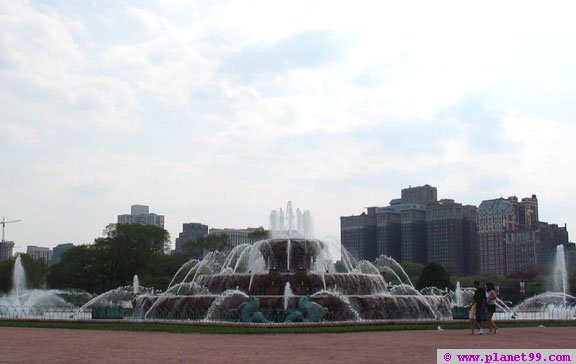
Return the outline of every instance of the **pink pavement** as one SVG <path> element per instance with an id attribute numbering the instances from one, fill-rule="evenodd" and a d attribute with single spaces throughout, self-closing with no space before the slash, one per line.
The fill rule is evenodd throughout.
<path id="1" fill-rule="evenodd" d="M 180 334 L 149 332 L 138 332 L 0 327 L 0 363 L 237 363 L 435 363 L 437 348 L 471 348 L 548 349 L 557 348 L 576 349 L 576 327 L 563 327 L 503 328 L 495 335 L 469 335 L 469 330 L 433 330 L 330 334 L 211 335 L 207 334 Z"/>

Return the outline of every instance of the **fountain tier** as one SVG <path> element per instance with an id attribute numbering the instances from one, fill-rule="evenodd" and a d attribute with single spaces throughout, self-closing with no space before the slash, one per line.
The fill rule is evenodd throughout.
<path id="1" fill-rule="evenodd" d="M 141 295 L 134 300 L 135 311 L 143 318 L 162 318 L 205 319 L 231 321 L 240 319 L 239 307 L 250 301 L 250 306 L 259 322 L 299 319 L 306 319 L 306 315 L 295 312 L 305 307 L 322 312 L 323 319 L 331 321 L 369 319 L 424 319 L 449 318 L 451 314 L 449 301 L 446 297 L 422 295 L 414 289 L 405 289 L 407 285 L 402 283 L 404 294 L 395 294 L 395 290 L 370 263 L 364 262 L 346 273 L 337 273 L 329 257 L 327 244 L 319 240 L 280 238 L 260 241 L 252 245 L 242 245 L 225 256 L 217 253 L 210 254 L 202 261 L 192 264 L 187 263 L 186 268 L 179 271 L 181 281 L 168 289 L 164 295 Z"/>

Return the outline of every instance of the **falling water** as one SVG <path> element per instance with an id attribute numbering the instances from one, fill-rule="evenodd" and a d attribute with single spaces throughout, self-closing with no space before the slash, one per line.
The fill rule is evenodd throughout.
<path id="1" fill-rule="evenodd" d="M 568 290 L 568 281 L 566 265 L 565 256 L 564 245 L 558 245 L 556 249 L 556 259 L 554 269 L 554 289 L 559 292 L 563 292 L 565 298 L 565 296 Z M 563 302 L 566 303 L 566 297 Z"/>
<path id="2" fill-rule="evenodd" d="M 290 271 L 290 265 L 291 247 L 291 241 L 289 238 L 287 241 L 287 270 Z"/>
<path id="3" fill-rule="evenodd" d="M 457 307 L 461 307 L 462 305 L 462 291 L 459 280 L 456 282 L 455 293 L 455 303 Z"/>
<path id="4" fill-rule="evenodd" d="M 345 306 L 351 313 L 356 321 L 361 321 L 362 319 L 361 315 L 351 303 L 347 296 L 338 291 L 337 286 L 332 289 L 328 289 L 319 291 L 311 295 L 312 298 L 324 295 L 328 295 L 334 297 L 343 303 Z"/>
<path id="5" fill-rule="evenodd" d="M 198 264 L 198 260 L 190 259 L 192 260 L 190 260 L 181 266 L 172 279 L 168 286 L 168 289 L 170 289 L 170 286 L 171 288 L 174 281 L 184 269 L 188 269 L 191 265 L 194 266 L 195 266 Z"/>
<path id="6" fill-rule="evenodd" d="M 22 264 L 20 255 L 18 255 L 16 259 L 14 264 L 13 279 L 13 291 L 15 296 L 18 297 L 26 290 L 26 280 L 24 268 Z"/>
<path id="7" fill-rule="evenodd" d="M 237 289 L 228 290 L 219 295 L 212 303 L 205 316 L 204 321 L 210 321 L 218 319 L 218 312 L 224 307 L 226 307 L 226 303 L 238 299 L 243 301 L 247 300 L 249 296 L 245 293 Z"/>
<path id="8" fill-rule="evenodd" d="M 139 279 L 137 275 L 134 275 L 133 280 L 133 292 L 135 295 L 140 294 L 140 288 Z"/>
<path id="9" fill-rule="evenodd" d="M 294 296 L 293 295 L 293 293 L 291 289 L 290 284 L 288 281 L 285 286 L 284 293 L 284 310 L 286 311 L 288 307 L 290 297 Z"/>
<path id="10" fill-rule="evenodd" d="M 289 233 L 293 231 L 294 231 L 294 214 L 291 201 L 288 201 L 287 206 L 286 216 L 288 220 L 288 231 Z"/>
<path id="11" fill-rule="evenodd" d="M 384 267 L 379 267 L 382 269 L 382 273 L 386 274 L 389 273 L 395 278 L 398 280 L 398 284 L 403 284 L 402 280 L 401 279 L 395 271 L 391 268 L 387 266 L 382 266 Z M 388 282 L 391 282 L 391 279 L 387 279 Z"/>
<path id="12" fill-rule="evenodd" d="M 396 274 L 401 283 L 406 283 L 412 286 L 414 286 L 410 279 L 408 275 L 399 263 L 393 258 L 385 255 L 382 255 L 376 260 L 379 261 L 378 267 L 380 268 L 384 267 L 388 267 L 396 272 L 400 272 L 403 277 L 404 277 L 405 281 L 401 279 L 399 274 Z"/>

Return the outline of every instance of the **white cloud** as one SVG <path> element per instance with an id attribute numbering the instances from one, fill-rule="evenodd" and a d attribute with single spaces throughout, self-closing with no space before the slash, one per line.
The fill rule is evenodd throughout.
<path id="1" fill-rule="evenodd" d="M 213 1 L 193 4 L 177 0 L 162 2 L 57 5 L 13 1 L 0 3 L 0 152 L 12 156 L 0 173 L 3 214 L 24 219 L 30 228 L 15 231 L 14 239 L 28 244 L 87 241 L 133 203 L 149 203 L 153 211 L 165 214 L 170 233 L 175 237 L 184 222 L 198 221 L 221 227 L 266 225 L 269 211 L 290 200 L 314 213 L 318 233 L 339 236 L 339 216 L 357 213 L 366 205 L 385 204 L 407 186 L 428 183 L 438 186 L 440 196 L 471 203 L 508 194 L 539 194 L 542 206 L 549 204 L 566 215 L 550 214 L 554 219 L 576 220 L 567 207 L 576 199 L 571 187 L 574 78 L 572 70 L 576 52 L 569 46 L 576 38 L 571 1 L 545 5 L 527 2 L 469 4 L 455 1 L 397 3 L 388 1 L 328 2 Z M 75 224 L 60 225 L 71 215 L 76 217 Z"/>

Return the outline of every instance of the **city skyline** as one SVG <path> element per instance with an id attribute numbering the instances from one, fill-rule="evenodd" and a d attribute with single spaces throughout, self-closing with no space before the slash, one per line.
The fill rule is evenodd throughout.
<path id="1" fill-rule="evenodd" d="M 184 225 L 193 224 L 205 224 L 201 221 L 188 221 L 180 223 L 180 228 L 173 234 L 169 231 L 167 227 L 164 227 L 170 234 L 172 250 L 176 248 L 176 240 L 184 231 Z M 207 224 L 206 226 L 208 230 L 219 229 L 240 229 L 264 227 L 266 229 L 270 228 L 268 219 L 268 225 L 249 225 L 240 227 L 238 226 L 229 226 L 225 224 L 216 226 Z M 45 244 L 45 242 L 35 242 L 39 244 L 43 247 L 52 248 L 60 244 L 67 244 L 72 243 L 77 245 L 82 244 L 91 244 L 95 238 L 102 236 L 100 235 L 94 237 L 92 240 L 84 242 L 79 241 L 75 242 L 65 241 L 67 242 L 57 242 L 53 244 Z M 383 208 L 385 209 L 390 207 L 385 204 L 372 204 L 363 208 L 359 207 L 359 212 L 356 214 L 351 214 L 347 216 L 360 216 L 365 213 L 366 208 Z M 338 235 L 326 235 L 321 237 L 317 234 L 313 234 L 316 237 L 340 240 L 341 229 L 342 229 L 340 218 L 344 215 L 340 214 L 338 224 Z M 21 253 L 25 252 L 29 246 L 34 246 L 33 244 L 21 245 L 14 245 L 14 253 Z M 501 196 L 484 200 L 482 201 L 487 201 L 504 198 L 516 198 L 516 195 L 514 195 L 505 197 Z M 438 197 L 438 201 L 454 201 L 447 196 Z M 137 204 L 133 204 L 132 209 L 136 206 L 148 210 L 149 206 Z M 541 221 L 556 223 L 561 226 L 568 224 L 549 221 L 545 219 L 541 219 Z M 477 207 L 481 204 L 480 203 L 476 204 L 472 203 L 466 205 Z M 398 196 L 391 198 L 389 202 L 393 202 L 394 200 L 398 200 Z M 405 186 L 408 187 L 415 187 L 419 188 L 424 186 Z M 287 206 L 279 207 L 285 211 Z M 116 216 L 117 220 L 121 217 L 121 214 Z M 313 226 L 314 224 L 313 215 L 311 215 Z M 110 224 L 119 222 L 116 221 L 111 221 Z M 102 235 L 104 232 L 105 225 L 102 230 Z M 431 187 L 427 183 L 425 186 Z M 160 215 L 163 219 L 165 215 Z M 294 206 L 295 209 L 300 207 Z M 8 241 L 12 240 L 6 239 Z"/>
<path id="2" fill-rule="evenodd" d="M 570 227 L 576 222 L 573 158 L 576 114 L 571 102 L 576 94 L 576 51 L 570 46 L 576 39 L 572 2 L 559 1 L 553 4 L 484 2 L 480 6 L 453 1 L 407 3 L 362 1 L 350 3 L 292 1 L 288 3 L 228 1 L 191 3 L 183 1 L 93 2 L 50 1 L 0 1 L 0 152 L 4 156 L 0 177 L 0 216 L 24 221 L 6 226 L 6 239 L 16 243 L 15 252 L 25 251 L 27 245 L 83 244 L 92 242 L 132 204 L 144 204 L 163 216 L 173 244 L 184 223 L 196 222 L 219 228 L 268 227 L 270 211 L 285 206 L 287 201 L 311 213 L 316 237 L 340 237 L 339 217 L 362 213 L 366 206 L 386 206 L 402 187 L 430 184 L 440 189 L 439 197 L 477 206 L 484 200 L 512 196 L 538 195 L 541 219 Z"/>

